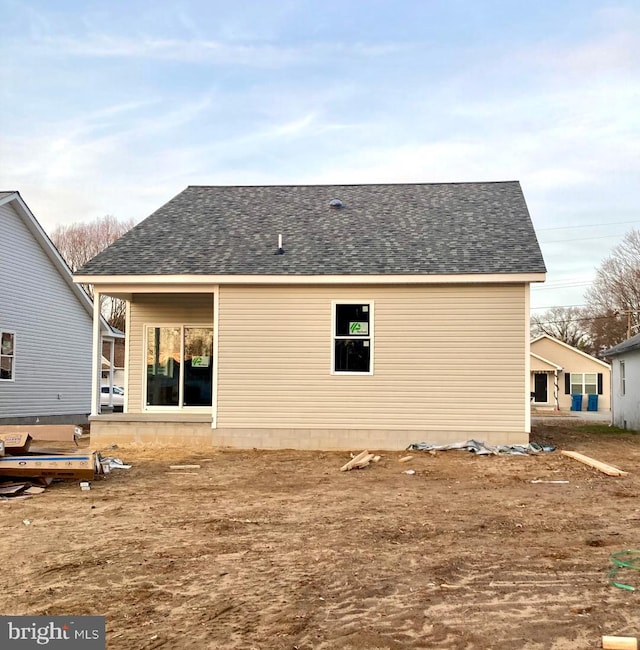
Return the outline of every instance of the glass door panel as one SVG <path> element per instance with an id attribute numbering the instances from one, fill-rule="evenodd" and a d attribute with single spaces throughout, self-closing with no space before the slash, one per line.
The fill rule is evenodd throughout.
<path id="1" fill-rule="evenodd" d="M 185 327 L 184 332 L 184 406 L 212 406 L 212 370 L 213 332 L 211 328 L 201 328 Z"/>
<path id="2" fill-rule="evenodd" d="M 181 327 L 147 327 L 147 397 L 146 401 L 148 406 L 179 406 L 180 396 Z"/>

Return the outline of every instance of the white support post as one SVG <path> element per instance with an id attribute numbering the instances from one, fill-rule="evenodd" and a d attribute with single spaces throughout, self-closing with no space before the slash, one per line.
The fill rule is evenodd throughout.
<path id="1" fill-rule="evenodd" d="M 92 371 L 91 416 L 98 415 L 100 411 L 100 395 L 102 347 L 100 322 L 101 312 L 100 306 L 101 298 L 99 291 L 94 290 L 93 305 L 93 352 Z"/>
<path id="2" fill-rule="evenodd" d="M 530 348 L 530 283 L 524 283 L 524 346 L 525 379 L 524 383 L 525 393 L 524 397 L 525 401 L 525 415 L 524 422 L 525 432 L 528 436 L 531 432 L 531 371 Z"/>
<path id="3" fill-rule="evenodd" d="M 554 371 L 554 411 L 559 411 L 559 398 L 558 375 L 558 371 L 556 368 Z"/>
<path id="4" fill-rule="evenodd" d="M 213 349 L 212 353 L 213 357 L 212 378 L 212 429 L 217 429 L 218 396 L 218 382 L 219 362 L 218 358 L 219 354 L 219 293 L 220 287 L 215 285 L 213 297 Z"/>

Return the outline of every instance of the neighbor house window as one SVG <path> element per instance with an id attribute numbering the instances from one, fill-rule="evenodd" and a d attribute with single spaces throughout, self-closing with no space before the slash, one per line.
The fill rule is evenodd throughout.
<path id="1" fill-rule="evenodd" d="M 15 369 L 15 333 L 6 331 L 0 331 L 0 380 L 12 381 L 14 379 Z"/>
<path id="2" fill-rule="evenodd" d="M 626 392 L 626 385 L 625 368 L 625 364 L 624 360 L 619 362 L 620 370 L 620 394 L 625 396 Z"/>
<path id="3" fill-rule="evenodd" d="M 152 407 L 204 407 L 212 405 L 213 330 L 209 327 L 185 326 L 147 326 L 146 331 L 147 353 L 146 396 L 146 405 Z"/>
<path id="4" fill-rule="evenodd" d="M 372 348 L 373 338 L 373 303 L 369 302 L 360 303 L 333 303 L 333 358 L 332 373 L 372 373 L 373 352 Z"/>
<path id="5" fill-rule="evenodd" d="M 571 394 L 598 394 L 598 378 L 597 373 L 571 373 Z"/>

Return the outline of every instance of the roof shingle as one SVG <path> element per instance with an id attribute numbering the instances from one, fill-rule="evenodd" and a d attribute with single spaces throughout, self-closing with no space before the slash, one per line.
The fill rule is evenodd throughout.
<path id="1" fill-rule="evenodd" d="M 519 182 L 474 183 L 275 186 L 190 186 L 77 271 L 79 275 L 148 275 L 152 274 L 207 275 L 323 275 L 545 273 L 544 262 Z M 284 254 L 277 255 L 278 235 L 282 235 Z M 330 207 L 331 199 L 339 199 L 344 207 Z"/>

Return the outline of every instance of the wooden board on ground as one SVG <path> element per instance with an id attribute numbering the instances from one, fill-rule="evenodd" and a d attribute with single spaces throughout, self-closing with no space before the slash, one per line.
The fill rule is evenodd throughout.
<path id="1" fill-rule="evenodd" d="M 340 471 L 347 471 L 353 468 L 355 465 L 369 454 L 368 450 L 364 450 L 357 455 L 340 468 Z"/>
<path id="2" fill-rule="evenodd" d="M 574 459 L 582 463 L 594 468 L 607 475 L 612 476 L 624 476 L 628 473 L 615 467 L 582 454 L 574 451 L 562 451 L 561 454 Z"/>
<path id="3" fill-rule="evenodd" d="M 632 637 L 604 636 L 602 638 L 602 646 L 603 650 L 638 650 L 638 642 L 636 638 Z"/>
<path id="4" fill-rule="evenodd" d="M 374 459 L 375 455 L 373 454 L 368 454 L 365 456 L 356 463 L 354 464 L 352 468 L 363 468 L 365 467 Z"/>

